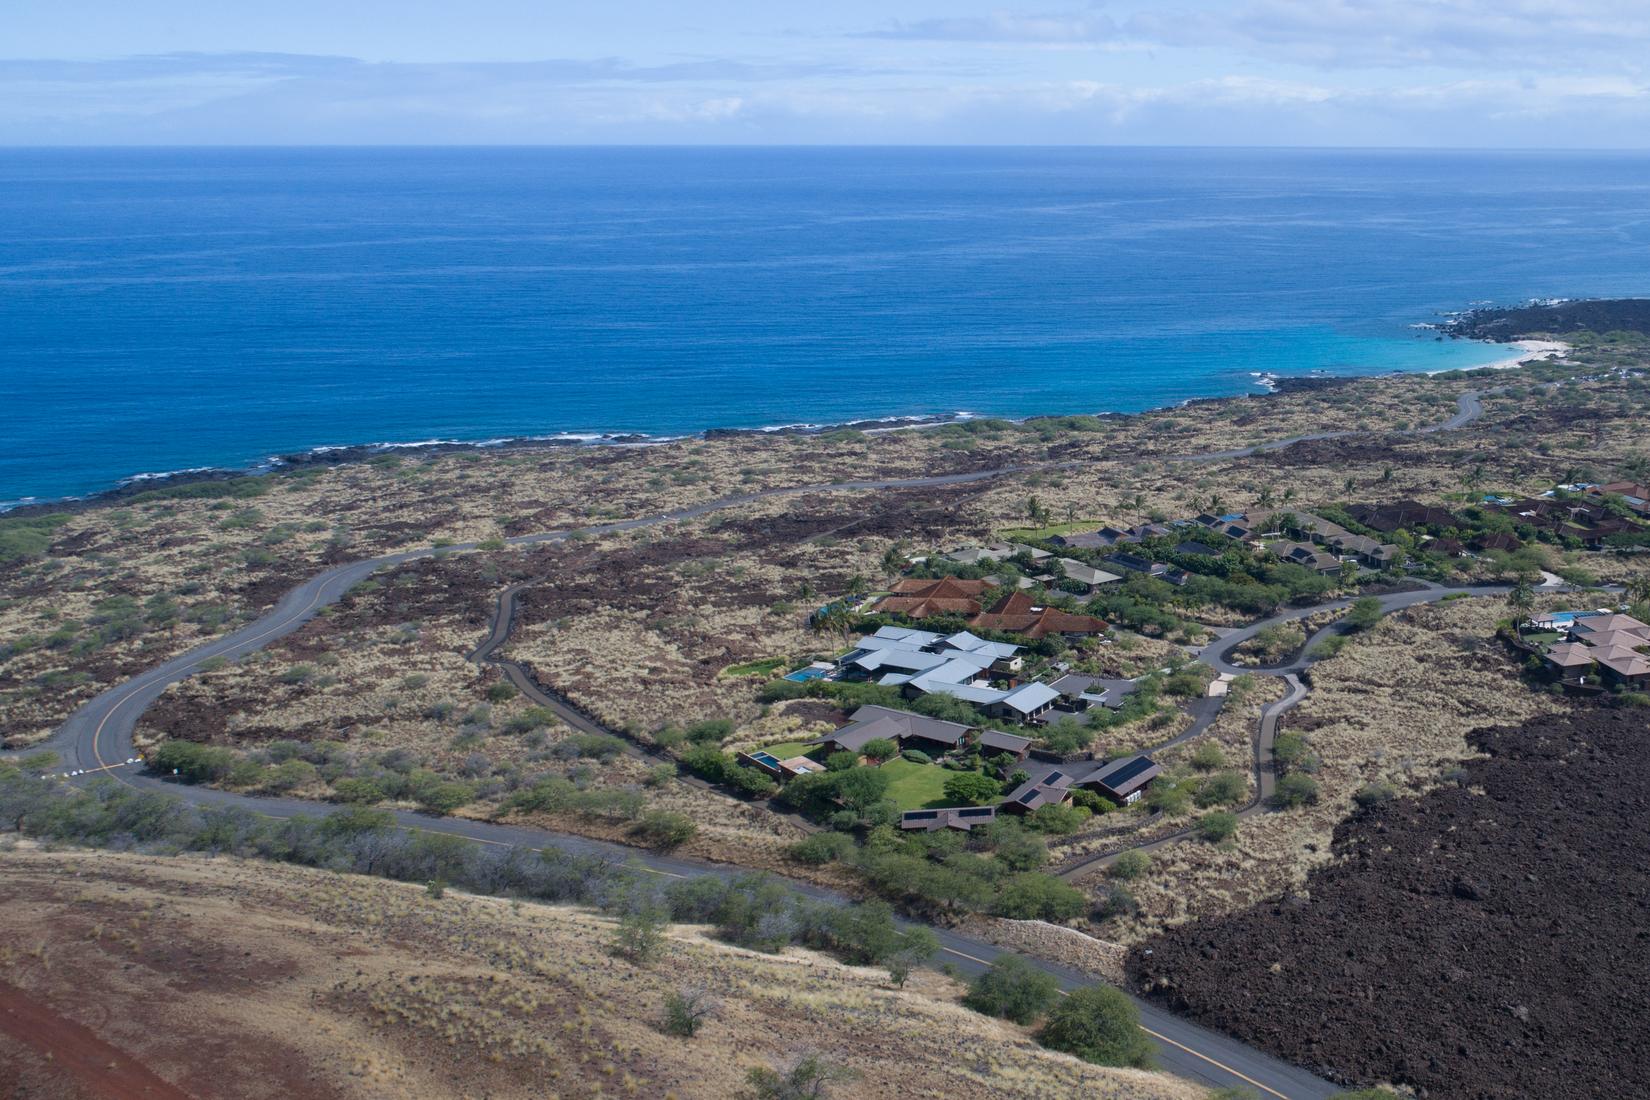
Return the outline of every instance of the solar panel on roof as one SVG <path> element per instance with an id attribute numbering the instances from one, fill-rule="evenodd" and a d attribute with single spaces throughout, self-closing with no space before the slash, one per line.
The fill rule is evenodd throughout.
<path id="1" fill-rule="evenodd" d="M 904 818 L 911 820 L 926 820 L 936 818 L 940 811 L 929 810 L 927 811 L 914 811 L 905 813 Z"/>
<path id="2" fill-rule="evenodd" d="M 1058 783 L 1058 781 L 1064 778 L 1064 773 L 1057 770 L 1048 774 L 1042 782 L 1046 785 L 1052 785 Z"/>
<path id="3" fill-rule="evenodd" d="M 1016 801 L 1028 805 L 1038 796 L 1039 792 L 1035 787 L 1022 794 Z"/>
<path id="4" fill-rule="evenodd" d="M 982 807 L 980 808 L 968 809 L 957 811 L 956 816 L 961 817 L 975 817 L 986 816 L 995 814 L 995 807 Z"/>

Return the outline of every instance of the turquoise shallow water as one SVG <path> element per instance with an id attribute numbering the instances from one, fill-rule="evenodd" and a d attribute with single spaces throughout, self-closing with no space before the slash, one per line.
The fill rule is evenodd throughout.
<path id="1" fill-rule="evenodd" d="M 0 501 L 88 493 L 136 473 L 255 463 L 273 453 L 363 442 L 609 432 L 669 433 L 907 414 L 1133 411 L 1194 397 L 1254 392 L 1255 373 L 1367 373 L 1474 365 L 1504 357 L 1504 349 L 1435 341 L 1409 326 L 1479 300 L 1645 293 L 1650 282 L 1650 158 L 1643 155 L 1032 149 L 116 149 L 0 151 Z"/>

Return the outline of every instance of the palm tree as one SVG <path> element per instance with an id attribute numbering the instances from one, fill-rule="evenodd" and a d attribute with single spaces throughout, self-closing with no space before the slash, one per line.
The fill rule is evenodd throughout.
<path id="1" fill-rule="evenodd" d="M 1641 575 L 1628 580 L 1625 585 L 1626 591 L 1630 601 L 1635 604 L 1650 601 L 1650 575 Z"/>
<path id="2" fill-rule="evenodd" d="M 817 633 L 834 633 L 840 635 L 844 646 L 848 645 L 852 633 L 854 620 L 852 614 L 844 603 L 838 601 L 830 604 L 814 616 L 811 625 Z"/>
<path id="3" fill-rule="evenodd" d="M 1517 581 L 1509 592 L 1507 598 L 1507 606 L 1517 614 L 1515 628 L 1521 631 L 1524 624 L 1529 618 L 1535 603 L 1535 589 L 1528 574 L 1520 574 Z"/>
<path id="4" fill-rule="evenodd" d="M 1633 481 L 1642 483 L 1650 479 L 1650 455 L 1641 453 L 1632 455 L 1622 463 L 1622 470 Z"/>

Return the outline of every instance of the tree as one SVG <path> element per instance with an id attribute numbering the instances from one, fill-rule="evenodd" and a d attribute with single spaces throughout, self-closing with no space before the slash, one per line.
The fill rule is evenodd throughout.
<path id="1" fill-rule="evenodd" d="M 752 1086 L 757 1100 L 819 1100 L 829 1094 L 831 1084 L 852 1079 L 855 1075 L 852 1070 L 827 1062 L 818 1052 L 808 1052 L 796 1056 L 782 1069 L 767 1067 L 754 1067 L 748 1072 L 747 1079 Z"/>
<path id="2" fill-rule="evenodd" d="M 1140 1028 L 1137 1009 L 1121 991 L 1110 986 L 1096 985 L 1075 990 L 1053 1008 L 1036 1037 L 1043 1046 L 1075 1055 L 1092 1063 L 1111 1066 L 1145 1068 L 1152 1064 L 1151 1044 Z"/>
<path id="3" fill-rule="evenodd" d="M 1528 620 L 1535 604 L 1535 596 L 1534 587 L 1527 575 L 1521 574 L 1507 596 L 1507 606 L 1515 612 L 1519 629 Z"/>
<path id="4" fill-rule="evenodd" d="M 882 769 L 857 767 L 842 772 L 830 773 L 837 795 L 845 805 L 856 811 L 863 812 L 870 806 L 884 798 L 891 781 L 889 774 Z"/>
<path id="5" fill-rule="evenodd" d="M 1028 1025 L 1046 1012 L 1058 997 L 1058 982 L 1054 977 L 1019 956 L 1006 954 L 996 957 L 988 970 L 975 979 L 962 1001 L 966 1006 L 980 1013 L 1006 1019 L 1021 1025 Z"/>
<path id="6" fill-rule="evenodd" d="M 939 951 L 939 940 L 930 928 L 918 925 L 902 930 L 898 935 L 894 948 L 887 955 L 884 961 L 888 968 L 891 979 L 897 987 L 903 988 L 912 970 L 932 958 Z"/>
<path id="7" fill-rule="evenodd" d="M 716 1003 L 703 986 L 687 986 L 668 994 L 665 1005 L 665 1029 L 668 1034 L 686 1038 L 694 1037 L 704 1021 L 715 1013 Z"/>
<path id="8" fill-rule="evenodd" d="M 1016 919 L 1058 922 L 1068 920 L 1080 914 L 1084 906 L 1084 898 L 1081 892 L 1062 880 L 1039 872 L 1024 872 L 1014 876 L 1006 882 L 997 896 L 994 911 L 997 915 Z"/>
<path id="9" fill-rule="evenodd" d="M 1650 601 L 1650 574 L 1636 576 L 1628 580 L 1625 585 L 1626 593 L 1633 604 Z"/>
<path id="10" fill-rule="evenodd" d="M 1370 629 L 1378 623 L 1382 616 L 1383 609 L 1380 600 L 1374 597 L 1363 597 L 1353 601 L 1344 620 L 1348 627 L 1355 631 L 1362 631 Z"/>
<path id="11" fill-rule="evenodd" d="M 999 795 L 1001 791 L 998 781 L 977 772 L 962 772 L 947 778 L 943 788 L 945 797 L 949 802 L 966 805 L 980 805 Z"/>

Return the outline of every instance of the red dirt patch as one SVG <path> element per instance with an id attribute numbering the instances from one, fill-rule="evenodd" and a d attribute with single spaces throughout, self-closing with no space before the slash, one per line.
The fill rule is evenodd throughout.
<path id="1" fill-rule="evenodd" d="M 15 987 L 0 980 L 0 1030 L 46 1057 L 58 1073 L 67 1074 L 97 1097 L 107 1100 L 191 1100 L 190 1095 L 97 1036 L 89 1029 L 52 1011 L 49 1007 Z"/>

